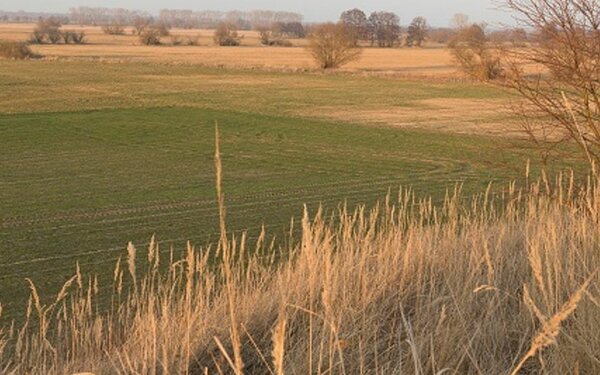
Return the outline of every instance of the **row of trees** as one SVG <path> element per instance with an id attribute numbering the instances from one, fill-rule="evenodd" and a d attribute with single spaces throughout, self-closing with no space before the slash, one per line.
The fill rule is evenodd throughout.
<path id="1" fill-rule="evenodd" d="M 105 25 L 109 24 L 114 25 L 120 25 L 124 26 L 128 25 L 132 25 L 135 20 L 152 18 L 152 16 L 149 12 L 118 8 L 88 7 L 83 6 L 69 9 L 68 19 L 71 23 L 83 25 Z"/>
<path id="2" fill-rule="evenodd" d="M 245 11 L 230 11 L 228 12 L 208 11 L 176 10 L 164 9 L 159 12 L 159 20 L 174 27 L 187 28 L 204 28 L 213 29 L 224 23 L 229 24 L 239 30 L 248 30 L 269 27 L 274 24 L 279 23 L 284 24 L 297 23 L 301 23 L 304 17 L 300 14 L 291 12 L 282 12 L 263 10 Z"/>
<path id="3" fill-rule="evenodd" d="M 81 31 L 61 30 L 62 25 L 59 19 L 54 18 L 49 18 L 38 21 L 30 39 L 30 43 L 35 44 L 43 44 L 47 43 L 54 44 L 62 43 L 67 44 L 83 44 L 85 41 L 85 33 Z"/>
<path id="4" fill-rule="evenodd" d="M 186 28 L 202 28 L 213 29 L 224 23 L 230 24 L 238 29 L 245 30 L 264 28 L 276 23 L 288 24 L 293 23 L 301 23 L 303 19 L 301 14 L 289 12 L 281 12 L 258 10 L 246 12 L 238 11 L 221 12 L 217 11 L 199 11 L 166 9 L 160 10 L 158 17 L 154 19 L 148 12 L 131 10 L 119 8 L 115 9 L 98 7 L 76 7 L 69 10 L 69 19 L 74 23 L 90 25 L 104 25 L 108 24 L 125 26 L 132 25 L 139 19 L 151 19 L 156 22 L 166 24 L 171 27 Z"/>
<path id="5" fill-rule="evenodd" d="M 39 21 L 40 19 L 53 18 L 60 19 L 63 21 L 68 20 L 66 14 L 57 13 L 39 12 L 15 11 L 16 12 L 4 11 L 0 10 L 0 22 L 32 23 Z"/>
<path id="6" fill-rule="evenodd" d="M 368 18 L 366 13 L 359 9 L 352 9 L 341 13 L 340 22 L 344 24 L 355 45 L 365 42 L 382 47 L 393 47 L 401 43 L 402 29 L 399 16 L 392 12 L 381 11 L 371 13 Z M 404 41 L 407 46 L 421 46 L 427 37 L 429 28 L 426 19 L 422 17 L 416 17 L 411 23 L 407 30 L 407 34 Z"/>

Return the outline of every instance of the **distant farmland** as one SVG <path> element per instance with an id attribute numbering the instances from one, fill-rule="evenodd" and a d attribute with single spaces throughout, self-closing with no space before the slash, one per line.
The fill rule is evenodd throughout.
<path id="1" fill-rule="evenodd" d="M 171 30 L 171 35 L 180 36 L 198 37 L 199 46 L 143 46 L 139 44 L 138 37 L 131 34 L 131 29 L 127 29 L 125 35 L 105 35 L 100 27 L 82 26 L 64 26 L 69 29 L 85 31 L 87 44 L 79 45 L 43 45 L 31 46 L 34 50 L 50 58 L 89 59 L 108 61 L 149 61 L 161 63 L 216 66 L 223 66 L 237 68 L 257 68 L 303 70 L 316 68 L 309 53 L 304 48 L 307 43 L 307 39 L 291 39 L 292 48 L 272 48 L 261 46 L 258 33 L 253 31 L 242 31 L 242 46 L 238 48 L 226 48 L 214 46 L 212 30 Z M 361 59 L 348 65 L 346 70 L 374 71 L 420 77 L 427 76 L 456 78 L 457 69 L 447 49 L 442 46 L 433 44 L 427 48 L 409 49 L 398 49 L 370 48 L 365 50 Z M 30 24 L 0 24 L 0 40 L 27 40 L 36 25 Z M 170 37 L 164 37 L 165 44 L 170 42 Z"/>

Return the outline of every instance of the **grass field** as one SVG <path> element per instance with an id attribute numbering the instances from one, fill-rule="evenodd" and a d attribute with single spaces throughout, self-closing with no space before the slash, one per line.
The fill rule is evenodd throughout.
<path id="1" fill-rule="evenodd" d="M 127 374 L 419 374 L 600 374 L 600 251 L 600 181 L 588 143 L 597 128 L 588 97 L 594 96 L 596 80 L 583 71 L 597 60 L 587 41 L 581 43 L 583 60 L 560 69 L 541 58 L 522 65 L 526 75 L 541 73 L 539 100 L 557 110 L 546 125 L 562 123 L 576 143 L 550 133 L 552 157 L 546 160 L 518 127 L 527 120 L 543 123 L 550 111 L 514 112 L 513 108 L 530 109 L 518 95 L 498 88 L 507 81 L 474 82 L 459 74 L 446 48 L 366 48 L 361 58 L 343 69 L 319 71 L 305 48 L 307 40 L 294 40 L 291 48 L 261 47 L 256 32 L 243 33 L 243 46 L 230 48 L 212 47 L 211 30 L 171 30 L 176 35 L 199 36 L 198 46 L 174 47 L 168 37 L 161 46 L 142 46 L 134 35 L 108 36 L 98 27 L 65 26 L 87 32 L 86 45 L 35 45 L 31 60 L 0 60 L 0 375 Z M 547 26 L 560 33 L 574 17 L 594 24 L 600 9 L 589 4 L 562 7 L 559 0 L 548 4 L 561 22 L 546 22 L 546 9 L 540 10 L 541 49 L 569 63 L 574 40 L 590 35 L 567 27 L 563 37 L 553 38 Z M 0 40 L 27 40 L 34 24 L 0 24 Z M 583 88 L 565 78 L 576 76 L 586 83 Z M 519 48 L 534 55 L 537 42 Z M 564 87 L 572 87 L 572 94 L 553 97 Z M 8 52 L 23 44 L 3 43 Z"/>
<path id="2" fill-rule="evenodd" d="M 180 249 L 187 239 L 203 245 L 217 238 L 217 209 L 214 202 L 213 135 L 215 121 L 221 126 L 230 229 L 256 235 L 264 224 L 272 235 L 282 237 L 293 216 L 299 216 L 305 203 L 313 210 L 320 204 L 332 209 L 344 202 L 370 204 L 402 184 L 441 199 L 446 189 L 460 181 L 467 193 L 482 191 L 490 180 L 506 181 L 523 175 L 527 159 L 536 155 L 521 148 L 522 141 L 506 136 L 511 123 L 511 115 L 501 110 L 510 97 L 501 91 L 479 84 L 424 81 L 345 74 L 276 72 L 128 62 L 106 63 L 90 61 L 0 61 L 0 299 L 10 318 L 16 307 L 23 307 L 28 290 L 23 278 L 31 277 L 43 292 L 54 291 L 72 272 L 77 261 L 85 271 L 100 272 L 122 255 L 128 240 L 142 246 L 156 233 L 163 250 Z"/>

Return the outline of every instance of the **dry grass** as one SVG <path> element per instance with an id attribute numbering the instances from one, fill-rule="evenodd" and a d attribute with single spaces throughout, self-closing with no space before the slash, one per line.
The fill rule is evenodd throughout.
<path id="1" fill-rule="evenodd" d="M 34 58 L 40 57 L 31 52 L 31 51 L 27 44 L 23 42 L 0 41 L 0 58 L 15 60 L 22 60 Z"/>
<path id="2" fill-rule="evenodd" d="M 374 107 L 344 106 L 316 108 L 311 114 L 316 117 L 345 121 L 349 119 L 358 123 L 362 123 L 412 129 L 425 129 L 465 134 L 476 134 L 509 137 L 525 137 L 515 120 L 510 105 L 510 101 L 506 99 L 468 99 L 445 98 L 441 99 L 433 99 L 415 100 L 412 107 L 392 107 L 388 106 Z"/>
<path id="3" fill-rule="evenodd" d="M 0 371 L 4 374 L 65 374 L 90 370 L 98 374 L 401 374 L 439 374 L 443 373 L 478 374 L 537 373 L 548 374 L 592 374 L 600 371 L 597 349 L 600 345 L 600 283 L 596 274 L 600 266 L 600 193 L 597 180 L 589 180 L 586 187 L 578 190 L 572 179 L 558 180 L 550 192 L 537 183 L 524 192 L 510 185 L 502 196 L 487 194 L 463 201 L 458 188 L 437 208 L 428 200 L 416 202 L 411 191 L 401 191 L 394 205 L 389 198 L 373 211 L 341 209 L 334 221 L 320 211 L 311 219 L 307 211 L 301 223 L 301 238 L 280 250 L 270 245 L 264 232 L 252 247 L 245 238 L 226 238 L 223 195 L 217 182 L 223 234 L 217 247 L 196 249 L 190 244 L 180 260 L 151 241 L 144 262 L 130 244 L 125 267 L 119 261 L 115 269 L 111 312 L 97 311 L 98 281 L 94 277 L 84 278 L 78 270 L 53 301 L 42 302 L 33 284 L 26 322 L 22 327 L 6 326 L 0 332 Z M 217 181 L 222 177 L 217 149 Z"/>
<path id="4" fill-rule="evenodd" d="M 303 48 L 293 48 L 255 47 L 251 46 L 227 48 L 214 46 L 189 47 L 185 46 L 167 47 L 152 47 L 146 46 L 89 44 L 78 46 L 34 46 L 36 51 L 50 58 L 72 58 L 85 59 L 96 58 L 132 61 L 144 61 L 185 64 L 199 64 L 211 66 L 223 66 L 237 68 L 305 69 L 312 69 L 317 68 L 310 54 Z M 456 73 L 456 68 L 450 61 L 446 50 L 440 49 L 428 50 L 386 49 L 366 49 L 359 60 L 346 66 L 345 70 L 363 70 L 401 73 L 405 75 L 447 77 Z"/>

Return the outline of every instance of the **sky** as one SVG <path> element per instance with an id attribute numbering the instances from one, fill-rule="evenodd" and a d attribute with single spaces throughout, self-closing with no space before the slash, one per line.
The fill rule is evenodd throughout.
<path id="1" fill-rule="evenodd" d="M 448 26 L 453 15 L 457 13 L 464 13 L 470 16 L 471 21 L 479 22 L 484 21 L 492 25 L 510 23 L 511 18 L 506 12 L 499 10 L 495 0 L 51 0 L 0 0 L 0 10 L 9 11 L 33 11 L 66 13 L 70 7 L 87 6 L 114 8 L 123 8 L 149 11 L 156 14 L 162 8 L 177 9 L 208 10 L 250 10 L 259 9 L 297 12 L 303 14 L 307 22 L 328 21 L 337 20 L 341 12 L 347 9 L 360 8 L 367 12 L 379 10 L 393 11 L 399 15 L 403 24 L 409 23 L 411 19 L 417 16 L 423 16 L 427 18 L 430 24 L 437 26 Z"/>

